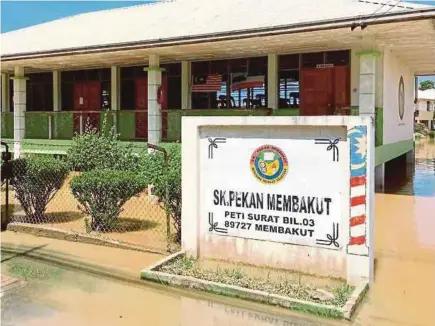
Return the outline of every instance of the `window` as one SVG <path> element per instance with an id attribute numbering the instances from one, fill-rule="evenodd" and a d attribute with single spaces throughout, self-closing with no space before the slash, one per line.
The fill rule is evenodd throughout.
<path id="1" fill-rule="evenodd" d="M 267 64 L 267 57 L 227 60 L 223 60 L 207 62 L 198 62 L 192 63 L 192 78 L 194 79 L 199 76 L 205 76 L 213 74 L 218 74 L 222 76 L 221 88 L 217 91 L 204 93 L 200 92 L 192 92 L 192 106 L 196 109 L 206 109 L 211 108 L 215 109 L 236 108 L 259 108 L 267 106 L 266 86 Z"/>
<path id="2" fill-rule="evenodd" d="M 279 108 L 298 108 L 300 103 L 299 88 L 299 70 L 283 70 L 285 71 L 280 71 L 279 76 Z"/>
<path id="3" fill-rule="evenodd" d="M 308 53 L 302 54 L 302 68 L 314 68 L 318 65 L 316 64 L 323 64 L 324 62 L 324 52 L 320 52 L 316 53 Z"/>
<path id="4" fill-rule="evenodd" d="M 300 65 L 300 55 L 298 54 L 293 54 L 289 55 L 283 55 L 279 57 L 279 70 L 294 70 L 294 69 L 298 70 Z"/>
<path id="5" fill-rule="evenodd" d="M 28 79 L 26 83 L 26 111 L 53 111 L 53 80 L 52 73 L 36 73 L 27 75 Z"/>
<path id="6" fill-rule="evenodd" d="M 350 64 L 350 50 L 341 50 L 339 51 L 335 51 L 312 53 L 305 53 L 301 55 L 302 59 L 301 58 L 302 68 L 315 68 L 319 64 L 332 64 L 335 66 L 345 66 Z M 290 67 L 280 66 L 280 68 L 285 69 L 292 68 Z M 287 55 L 283 57 L 288 57 Z M 285 60 L 289 60 L 288 58 Z"/>
<path id="7" fill-rule="evenodd" d="M 300 78 L 299 69 L 301 61 L 301 55 L 297 54 L 293 54 L 289 55 L 284 55 L 279 57 L 279 108 L 295 108 L 299 107 L 300 102 L 299 89 L 299 84 Z"/>
<path id="8" fill-rule="evenodd" d="M 325 63 L 328 64 L 334 64 L 334 66 L 345 66 L 350 64 L 350 52 L 347 50 L 343 51 L 334 51 L 326 52 L 326 58 Z"/>
<path id="9" fill-rule="evenodd" d="M 224 77 L 228 71 L 226 61 L 217 61 L 213 62 L 207 61 L 201 62 L 192 62 L 192 79 L 193 83 L 197 78 L 203 78 L 205 83 L 207 80 L 207 76 L 214 74 L 218 74 L 222 76 L 222 84 L 220 90 L 215 92 L 191 92 L 192 104 L 192 109 L 197 109 L 222 108 L 227 106 L 227 102 L 226 97 L 227 97 L 226 86 L 226 77 Z M 224 87 L 224 91 L 222 93 L 222 86 Z"/>

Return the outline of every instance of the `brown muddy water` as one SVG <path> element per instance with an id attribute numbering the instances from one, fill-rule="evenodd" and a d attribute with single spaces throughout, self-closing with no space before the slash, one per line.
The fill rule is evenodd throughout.
<path id="1" fill-rule="evenodd" d="M 335 321 L 323 320 L 293 313 L 285 310 L 249 302 L 171 288 L 156 285 L 142 286 L 119 282 L 27 259 L 22 257 L 17 257 L 2 263 L 2 272 L 27 281 L 27 285 L 15 291 L 7 291 L 2 298 L 2 325 L 15 326 L 21 325 L 32 326 L 76 325 L 87 326 L 144 325 L 179 326 L 252 325 L 264 326 L 273 325 L 298 325 L 302 326 L 337 325 Z"/>
<path id="2" fill-rule="evenodd" d="M 403 179 L 399 171 L 389 172 L 386 192 L 375 194 L 375 281 L 351 323 L 318 318 L 251 302 L 154 285 L 141 286 L 123 283 L 18 257 L 2 263 L 2 272 L 26 280 L 28 285 L 18 290 L 5 293 L 2 298 L 2 325 L 54 326 L 85 325 L 198 326 L 240 325 L 244 326 L 337 325 L 386 326 L 435 326 L 435 143 L 421 142 L 416 144 L 416 164 L 411 165 Z"/>

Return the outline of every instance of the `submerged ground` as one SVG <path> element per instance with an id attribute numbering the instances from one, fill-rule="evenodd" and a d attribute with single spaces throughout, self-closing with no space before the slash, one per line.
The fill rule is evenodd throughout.
<path id="1" fill-rule="evenodd" d="M 2 298 L 2 325 L 60 325 L 64 326 L 77 325 L 109 326 L 114 325 L 210 326 L 220 325 L 273 326 L 306 325 L 349 325 L 349 323 L 323 319 L 291 312 L 287 310 L 244 301 L 148 284 L 134 285 L 33 261 L 23 256 L 2 255 L 2 273 L 26 281 L 24 285 L 5 292 Z M 372 326 L 435 325 L 435 238 L 433 234 L 435 227 L 435 143 L 421 142 L 416 145 L 416 163 L 408 177 L 399 182 L 387 179 L 387 193 L 376 194 L 375 237 L 376 268 L 375 281 L 351 325 Z M 95 247 L 95 259 L 103 259 L 98 253 L 99 247 Z M 93 246 L 80 244 L 67 243 L 72 246 Z M 68 243 L 60 240 L 49 240 L 53 242 Z M 104 260 L 111 260 L 109 254 Z M 137 262 L 133 261 L 138 271 Z M 132 258 L 137 254 L 132 252 Z"/>

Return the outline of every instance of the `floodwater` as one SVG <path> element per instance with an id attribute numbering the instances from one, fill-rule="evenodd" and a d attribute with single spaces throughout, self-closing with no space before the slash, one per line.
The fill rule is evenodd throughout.
<path id="1" fill-rule="evenodd" d="M 367 297 L 356 318 L 355 325 L 405 325 L 409 326 L 426 325 L 435 325 L 435 142 L 424 141 L 416 143 L 415 164 L 408 165 L 407 175 L 403 178 L 400 171 L 390 171 L 390 179 L 386 180 L 386 193 L 377 193 L 375 197 L 375 237 L 374 241 L 375 255 L 375 281 L 369 292 Z"/>
<path id="2" fill-rule="evenodd" d="M 283 309 L 230 298 L 171 288 L 153 284 L 143 286 L 111 280 L 84 273 L 32 261 L 19 256 L 2 263 L 2 272 L 26 280 L 28 284 L 19 290 L 6 292 L 2 299 L 2 325 L 52 326 L 56 325 L 107 326 L 117 325 L 166 326 L 212 326 L 235 325 L 239 326 L 342 325 L 381 326 L 435 326 L 435 144 L 427 142 L 416 143 L 416 164 L 408 170 L 408 175 L 400 182 L 391 182 L 386 192 L 375 194 L 375 281 L 351 323 L 313 317 Z"/>
<path id="3" fill-rule="evenodd" d="M 407 164 L 407 169 L 403 170 L 400 166 L 400 161 L 397 169 L 393 163 L 390 167 L 390 171 L 386 177 L 386 192 L 391 194 L 402 195 L 410 195 L 420 197 L 435 197 L 435 141 L 424 140 L 415 143 L 415 164 Z"/>
<path id="4" fill-rule="evenodd" d="M 2 325 L 13 326 L 23 325 L 30 326 L 71 326 L 75 325 L 86 326 L 144 325 L 157 326 L 211 326 L 226 325 L 267 326 L 271 325 L 286 326 L 306 326 L 337 325 L 336 321 L 323 320 L 304 315 L 299 315 L 285 310 L 244 301 L 214 296 L 156 285 L 144 286 L 115 281 L 31 260 L 18 256 L 2 264 L 2 272 L 21 279 L 26 279 L 27 283 L 24 287 L 6 292 L 2 298 Z"/>

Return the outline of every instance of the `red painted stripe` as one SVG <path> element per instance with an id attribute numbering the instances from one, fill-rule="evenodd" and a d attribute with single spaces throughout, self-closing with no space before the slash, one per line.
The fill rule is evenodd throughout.
<path id="1" fill-rule="evenodd" d="M 366 236 L 360 236 L 356 237 L 351 237 L 350 240 L 349 245 L 361 245 L 365 244 L 366 240 Z"/>
<path id="2" fill-rule="evenodd" d="M 352 187 L 358 186 L 362 185 L 365 185 L 366 183 L 366 177 L 364 176 L 362 177 L 354 177 L 350 179 L 351 188 Z"/>
<path id="3" fill-rule="evenodd" d="M 352 217 L 350 220 L 350 225 L 351 227 L 354 226 L 360 225 L 365 223 L 366 217 L 365 215 L 361 215 L 361 216 Z"/>
<path id="4" fill-rule="evenodd" d="M 351 207 L 361 205 L 366 203 L 366 196 L 357 196 L 359 197 L 355 197 L 351 198 Z"/>

